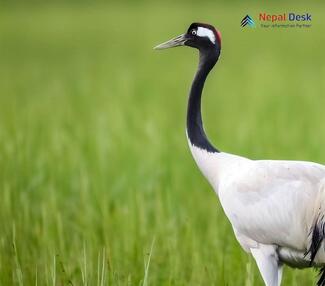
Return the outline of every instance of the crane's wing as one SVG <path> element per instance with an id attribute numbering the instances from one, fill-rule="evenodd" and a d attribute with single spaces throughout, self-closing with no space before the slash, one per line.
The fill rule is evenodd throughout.
<path id="1" fill-rule="evenodd" d="M 322 182 L 325 178 L 325 166 L 318 164 L 309 162 L 293 161 L 281 161 L 265 160 L 263 161 L 248 161 L 244 163 L 232 177 L 228 176 L 220 186 L 219 196 L 225 211 L 233 226 L 236 233 L 257 242 L 265 244 L 275 244 L 290 247 L 297 249 L 306 249 L 308 235 L 311 225 L 315 206 L 315 202 Z"/>

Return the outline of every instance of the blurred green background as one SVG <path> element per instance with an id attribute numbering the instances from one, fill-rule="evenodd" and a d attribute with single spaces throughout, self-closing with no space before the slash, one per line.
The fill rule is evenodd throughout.
<path id="1" fill-rule="evenodd" d="M 185 120 L 187 93 L 197 65 L 197 52 L 186 47 L 160 52 L 153 51 L 153 46 L 185 31 L 191 22 L 198 21 L 214 24 L 222 33 L 222 54 L 217 66 L 208 79 L 203 100 L 204 123 L 211 140 L 221 150 L 253 158 L 292 159 L 325 162 L 325 80 L 325 14 L 325 4 L 313 3 L 275 2 L 263 5 L 253 3 L 204 1 L 116 2 L 64 1 L 53 3 L 12 1 L 0 3 L 0 243 L 0 285 L 263 285 L 255 263 L 238 245 L 217 198 L 195 165 L 188 150 L 185 134 Z M 313 14 L 312 28 L 307 29 L 242 29 L 239 22 L 247 13 L 253 17 L 264 11 L 270 13 L 296 12 Z M 312 270 L 293 270 L 285 267 L 283 285 L 309 285 L 315 282 L 316 272 Z"/>

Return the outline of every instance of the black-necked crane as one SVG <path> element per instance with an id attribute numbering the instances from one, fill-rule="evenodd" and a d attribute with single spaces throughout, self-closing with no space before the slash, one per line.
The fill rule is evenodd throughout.
<path id="1" fill-rule="evenodd" d="M 325 233 L 325 166 L 313 162 L 268 160 L 252 160 L 239 156 L 220 151 L 213 146 L 209 141 L 204 130 L 201 115 L 201 96 L 205 81 L 209 73 L 218 60 L 221 49 L 221 37 L 219 32 L 211 25 L 199 23 L 192 23 L 186 33 L 159 45 L 154 49 L 164 49 L 179 46 L 189 46 L 199 50 L 199 64 L 189 93 L 187 115 L 187 124 L 186 128 L 188 141 L 191 152 L 199 168 L 211 185 L 219 198 L 225 213 L 231 223 L 235 235 L 242 248 L 254 257 L 266 286 L 277 286 L 281 284 L 283 264 L 298 268 L 315 267 L 320 268 L 320 275 L 317 285 L 325 286 L 325 245 L 324 241 Z"/>

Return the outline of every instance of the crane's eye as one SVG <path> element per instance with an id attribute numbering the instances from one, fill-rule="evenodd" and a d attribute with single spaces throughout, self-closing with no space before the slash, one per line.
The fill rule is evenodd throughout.
<path id="1" fill-rule="evenodd" d="M 192 35 L 196 35 L 197 34 L 196 30 L 193 29 L 191 32 Z"/>

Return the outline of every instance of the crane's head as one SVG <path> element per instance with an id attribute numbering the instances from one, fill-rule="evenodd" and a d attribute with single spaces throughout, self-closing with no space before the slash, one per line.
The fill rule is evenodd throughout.
<path id="1" fill-rule="evenodd" d="M 212 25 L 199 23 L 192 23 L 188 29 L 187 32 L 157 46 L 153 49 L 165 49 L 173 47 L 182 46 L 187 46 L 196 48 L 203 52 L 203 51 L 211 53 L 220 53 L 221 45 L 221 36 L 220 32 L 215 29 Z"/>

